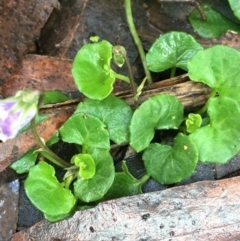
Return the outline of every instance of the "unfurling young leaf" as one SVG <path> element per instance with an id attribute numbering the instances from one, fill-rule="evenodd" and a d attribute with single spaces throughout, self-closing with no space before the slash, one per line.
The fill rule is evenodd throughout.
<path id="1" fill-rule="evenodd" d="M 202 122 L 202 118 L 199 114 L 195 114 L 191 113 L 188 116 L 188 117 L 186 121 L 187 132 L 192 133 L 194 132 L 201 126 Z"/>
<path id="2" fill-rule="evenodd" d="M 73 156 L 71 160 L 71 163 L 73 163 L 77 166 L 79 167 L 79 176 L 83 179 L 88 179 L 92 178 L 95 174 L 96 170 L 96 166 L 94 161 L 90 154 L 79 154 L 74 156 Z"/>

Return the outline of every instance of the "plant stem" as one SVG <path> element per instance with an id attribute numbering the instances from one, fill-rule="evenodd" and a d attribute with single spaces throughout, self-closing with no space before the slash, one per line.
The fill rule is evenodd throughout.
<path id="1" fill-rule="evenodd" d="M 128 59 L 125 53 L 123 52 L 121 52 L 121 53 L 125 60 L 125 62 L 127 66 L 130 82 L 131 87 L 133 95 L 133 98 L 135 105 L 136 108 L 138 106 L 137 95 L 137 89 L 136 84 L 134 80 L 132 69 L 132 68 Z"/>
<path id="2" fill-rule="evenodd" d="M 143 185 L 150 177 L 150 176 L 146 174 L 140 179 L 141 185 Z"/>
<path id="3" fill-rule="evenodd" d="M 153 82 L 152 81 L 151 75 L 146 63 L 145 53 L 140 39 L 138 35 L 134 24 L 131 7 L 131 0 L 124 0 L 125 10 L 127 20 L 131 34 L 138 49 L 143 66 L 145 73 L 147 77 L 147 80 L 149 84 Z"/>
<path id="4" fill-rule="evenodd" d="M 115 72 L 115 77 L 128 83 L 130 83 L 130 80 L 128 76 L 127 78 L 127 76 L 116 73 Z"/>
<path id="5" fill-rule="evenodd" d="M 209 102 L 209 100 L 215 96 L 217 92 L 216 90 L 212 90 L 212 91 L 208 100 L 204 106 L 199 110 L 195 113 L 197 114 L 201 114 L 200 115 L 204 113 L 204 111 L 205 113 L 208 108 Z"/>
<path id="6" fill-rule="evenodd" d="M 171 78 L 175 77 L 176 69 L 176 67 L 172 67 L 171 69 L 170 78 Z"/>
<path id="7" fill-rule="evenodd" d="M 36 128 L 36 117 L 34 117 L 31 121 L 31 129 L 34 137 L 37 143 L 41 148 L 43 152 L 43 156 L 44 156 L 48 159 L 55 164 L 56 164 L 61 167 L 65 168 L 70 166 L 70 164 L 66 162 L 49 149 L 43 142 L 39 135 L 38 134 Z"/>

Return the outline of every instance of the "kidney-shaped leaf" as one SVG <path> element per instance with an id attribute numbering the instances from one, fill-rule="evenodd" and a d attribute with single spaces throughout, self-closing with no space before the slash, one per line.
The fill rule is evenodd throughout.
<path id="1" fill-rule="evenodd" d="M 154 135 L 154 131 L 157 129 L 177 129 L 181 123 L 183 119 L 183 106 L 181 102 L 175 97 L 168 94 L 160 94 L 146 100 L 134 113 L 130 126 L 130 145 L 138 152 L 144 150 L 148 146 Z"/>
<path id="2" fill-rule="evenodd" d="M 201 82 L 209 86 L 215 90 L 221 95 L 226 95 L 237 100 L 240 104 L 240 70 L 239 66 L 240 60 L 240 52 L 237 50 L 227 46 L 217 45 L 205 50 L 201 50 L 190 60 L 188 64 L 189 74 L 190 79 L 194 81 Z"/>
<path id="3" fill-rule="evenodd" d="M 198 159 L 198 151 L 196 146 L 193 141 L 192 142 L 188 136 L 181 134 L 177 134 L 179 135 L 175 138 L 173 147 L 167 145 L 163 145 L 156 143 L 150 144 L 148 148 L 144 152 L 143 157 L 145 168 L 146 166 L 147 173 L 157 181 L 162 184 L 170 184 L 178 182 L 190 176 L 194 172 Z"/>
<path id="4" fill-rule="evenodd" d="M 237 102 L 227 97 L 218 97 L 209 100 L 208 113 L 210 120 L 210 124 L 199 129 L 195 132 L 190 135 L 191 140 L 195 143 L 198 148 L 199 152 L 199 159 L 204 162 L 221 163 L 225 163 L 231 158 L 239 152 L 240 148 L 240 127 L 239 123 L 240 117 L 240 108 Z"/>
<path id="5" fill-rule="evenodd" d="M 25 182 L 25 187 L 26 193 L 29 198 L 34 205 L 45 214 L 56 217 L 57 216 L 64 216 L 68 214 L 72 209 L 76 203 L 76 199 L 73 195 L 70 190 L 66 189 L 60 184 L 55 176 L 55 171 L 53 167 L 45 162 L 42 161 L 30 169 L 29 174 Z"/>
<path id="6" fill-rule="evenodd" d="M 120 144 L 124 143 L 129 142 L 129 127 L 132 116 L 132 110 L 128 104 L 122 100 L 114 96 L 111 95 L 103 100 L 99 100 L 87 99 L 79 104 L 75 113 L 81 112 L 87 115 L 91 115 L 96 117 L 100 119 L 106 126 L 107 130 L 108 130 L 110 139 L 114 141 L 115 143 Z"/>
<path id="7" fill-rule="evenodd" d="M 240 19 L 240 1 L 238 0 L 228 0 L 231 8 L 234 13 L 235 16 L 239 19 Z"/>
<path id="8" fill-rule="evenodd" d="M 147 64 L 150 70 L 154 72 L 160 72 L 173 67 L 178 67 L 187 70 L 187 64 L 190 59 L 194 56 L 196 52 L 203 48 L 198 42 L 197 44 L 196 40 L 190 35 L 182 32 L 171 32 L 163 35 L 158 38 L 154 43 L 147 54 L 146 57 Z"/>
<path id="9" fill-rule="evenodd" d="M 97 99 L 103 99 L 110 94 L 113 89 L 113 84 L 115 80 L 115 72 L 110 68 L 110 63 L 112 56 L 112 46 L 109 42 L 105 41 L 100 41 L 102 42 L 88 44 L 84 45 L 77 54 L 74 60 L 72 68 L 72 72 L 74 80 L 80 92 L 81 92 L 85 95 L 90 98 Z"/>
<path id="10" fill-rule="evenodd" d="M 239 32 L 240 30 L 240 26 L 231 21 L 224 16 L 213 9 L 208 5 L 206 4 L 202 4 L 202 7 L 204 12 L 206 16 L 206 20 L 203 20 L 200 15 L 197 9 L 194 9 L 192 13 L 190 14 L 189 19 L 190 22 L 193 27 L 197 33 L 201 36 L 206 38 L 210 38 L 219 37 L 226 33 L 229 30 L 233 30 Z"/>
<path id="11" fill-rule="evenodd" d="M 98 119 L 97 118 L 90 115 L 85 115 L 81 113 L 76 113 L 69 118 L 60 129 L 59 131 L 61 136 L 62 136 L 63 141 L 70 143 L 73 143 L 81 145 L 88 150 L 92 148 L 100 148 L 108 150 L 110 149 L 109 136 L 104 124 Z"/>
<path id="12" fill-rule="evenodd" d="M 74 183 L 74 193 L 76 197 L 85 202 L 90 202 L 98 200 L 102 198 L 111 186 L 113 182 L 114 178 L 115 171 L 114 170 L 113 160 L 111 156 L 108 151 L 97 149 L 95 149 L 91 154 L 92 157 L 95 162 L 96 167 L 96 171 L 94 176 L 90 179 L 84 179 L 78 178 Z"/>

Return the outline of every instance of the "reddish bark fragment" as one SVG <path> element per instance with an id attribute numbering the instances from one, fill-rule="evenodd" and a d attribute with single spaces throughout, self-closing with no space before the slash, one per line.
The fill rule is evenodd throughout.
<path id="1" fill-rule="evenodd" d="M 57 89 L 63 91 L 70 92 L 77 91 L 71 72 L 72 61 L 68 60 L 64 60 L 56 58 L 46 56 L 32 55 L 27 55 L 23 60 L 22 67 L 19 72 L 12 75 L 9 79 L 2 87 L 2 94 L 5 98 L 13 95 L 19 90 L 23 89 L 46 90 L 53 90 Z"/>
<path id="2" fill-rule="evenodd" d="M 12 241 L 27 241 L 34 237 L 34 241 L 65 240 L 85 241 L 110 240 L 123 240 L 127 241 L 138 240 L 162 240 L 187 241 L 191 240 L 200 241 L 204 240 L 211 241 L 223 241 L 238 240 L 240 237 L 240 207 L 240 177 L 218 181 L 205 181 L 152 193 L 118 199 L 101 203 L 94 208 L 88 210 L 77 212 L 72 218 L 55 223 L 51 223 L 45 220 L 40 222 L 28 229 L 20 232 L 13 235 Z"/>
<path id="3" fill-rule="evenodd" d="M 1 24 L 0 33 L 0 68 L 1 72 L 0 79 L 0 85 L 6 81 L 7 79 L 15 70 L 20 64 L 23 56 L 35 42 L 36 38 L 38 38 L 40 34 L 41 29 L 50 15 L 54 7 L 58 2 L 57 0 L 17 0 L 15 1 L 12 0 L 8 1 L 0 1 L 0 26 Z"/>

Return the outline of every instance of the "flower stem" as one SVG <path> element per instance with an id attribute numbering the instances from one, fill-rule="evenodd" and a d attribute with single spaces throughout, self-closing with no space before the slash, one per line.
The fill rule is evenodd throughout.
<path id="1" fill-rule="evenodd" d="M 49 149 L 43 142 L 37 132 L 36 127 L 36 117 L 34 117 L 31 121 L 31 129 L 34 137 L 37 143 L 41 148 L 44 156 L 48 159 L 55 164 L 56 164 L 61 167 L 65 168 L 70 166 L 70 164 L 66 162 Z"/>
<path id="2" fill-rule="evenodd" d="M 170 78 L 171 78 L 175 77 L 176 69 L 176 67 L 172 67 L 171 69 Z"/>
<path id="3" fill-rule="evenodd" d="M 212 91 L 207 102 L 206 103 L 201 109 L 196 112 L 196 114 L 200 114 L 200 115 L 206 112 L 208 108 L 209 102 L 209 100 L 215 96 L 217 92 L 216 90 L 212 90 Z"/>
<path id="4" fill-rule="evenodd" d="M 127 20 L 131 34 L 138 49 L 143 66 L 145 73 L 147 77 L 147 80 L 149 84 L 153 82 L 152 81 L 151 75 L 146 63 L 145 53 L 140 39 L 138 35 L 134 24 L 131 7 L 131 0 L 124 0 L 125 10 Z"/>
<path id="5" fill-rule="evenodd" d="M 124 58 L 128 71 L 129 79 L 130 79 L 130 83 L 133 95 L 133 98 L 135 105 L 136 108 L 138 106 L 137 95 L 137 87 L 135 82 L 134 79 L 131 65 L 128 58 L 125 53 L 120 50 L 122 55 Z"/>
<path id="6" fill-rule="evenodd" d="M 115 77 L 118 79 L 122 80 L 128 83 L 130 83 L 130 81 L 128 77 L 124 75 L 116 73 L 115 72 Z"/>

